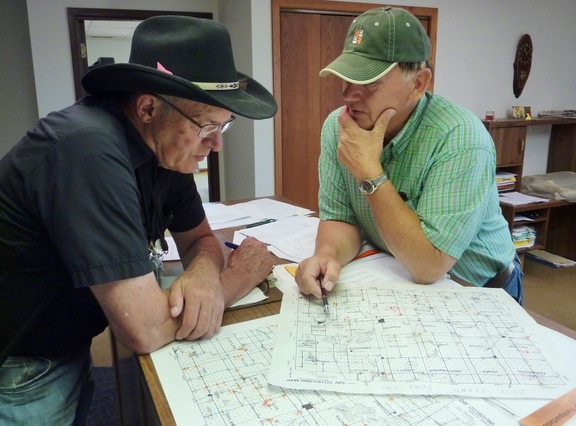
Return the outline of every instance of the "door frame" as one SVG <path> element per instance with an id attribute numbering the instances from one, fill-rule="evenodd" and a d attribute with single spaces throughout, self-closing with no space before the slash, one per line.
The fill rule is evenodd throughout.
<path id="1" fill-rule="evenodd" d="M 162 15 L 171 15 L 188 16 L 207 19 L 213 19 L 212 13 L 208 12 L 197 12 L 175 11 L 118 9 L 75 8 L 69 7 L 67 12 L 70 40 L 70 46 L 72 58 L 73 75 L 76 100 L 82 98 L 86 93 L 81 83 L 82 76 L 88 71 L 88 63 L 86 51 L 86 44 L 85 21 L 88 20 L 113 21 L 117 20 L 122 21 L 139 21 L 144 20 L 150 17 Z M 221 197 L 220 193 L 219 162 L 218 153 L 213 150 L 207 158 L 208 172 L 208 183 L 209 201 L 212 202 L 220 201 Z"/>
<path id="2" fill-rule="evenodd" d="M 283 196 L 282 167 L 282 103 L 281 90 L 282 86 L 281 63 L 281 35 L 280 22 L 281 12 L 316 13 L 320 12 L 328 14 L 360 14 L 368 10 L 381 6 L 377 4 L 318 0 L 272 0 L 272 40 L 273 62 L 273 93 L 279 108 L 274 120 L 274 155 L 275 177 L 275 195 Z M 430 63 L 433 68 L 436 54 L 436 44 L 438 21 L 438 8 L 402 6 L 392 6 L 404 8 L 418 17 L 427 17 L 429 24 L 429 34 L 431 41 L 431 52 Z M 433 79 L 429 87 L 433 92 Z"/>

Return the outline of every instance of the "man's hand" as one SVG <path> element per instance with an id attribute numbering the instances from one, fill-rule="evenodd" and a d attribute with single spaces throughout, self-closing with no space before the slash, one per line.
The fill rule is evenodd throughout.
<path id="1" fill-rule="evenodd" d="M 324 256 L 315 255 L 302 261 L 298 266 L 295 278 L 300 290 L 304 294 L 311 294 L 320 299 L 321 295 L 320 285 L 323 284 L 326 291 L 331 291 L 334 287 L 339 277 L 341 268 L 339 263 L 335 258 Z"/>
<path id="2" fill-rule="evenodd" d="M 394 109 L 388 109 L 382 112 L 378 118 L 372 130 L 365 130 L 359 127 L 352 117 L 349 115 L 347 107 L 343 107 L 338 117 L 341 128 L 340 131 L 340 141 L 337 155 L 340 162 L 345 167 L 353 174 L 358 181 L 364 179 L 376 177 L 383 172 L 380 160 L 384 145 L 384 137 L 390 120 L 395 113 Z"/>
<path id="3" fill-rule="evenodd" d="M 227 262 L 227 265 L 220 277 L 226 297 L 226 306 L 231 305 L 265 280 L 272 270 L 275 264 L 275 258 L 265 244 L 252 237 L 245 238 L 237 249 L 230 252 Z"/>
<path id="4" fill-rule="evenodd" d="M 175 334 L 176 339 L 194 340 L 203 337 L 210 337 L 219 330 L 225 306 L 225 297 L 218 271 L 215 271 L 211 268 L 196 264 L 191 268 L 185 270 L 173 283 L 170 289 L 169 299 L 170 311 L 172 318 L 182 314 L 182 324 Z"/>

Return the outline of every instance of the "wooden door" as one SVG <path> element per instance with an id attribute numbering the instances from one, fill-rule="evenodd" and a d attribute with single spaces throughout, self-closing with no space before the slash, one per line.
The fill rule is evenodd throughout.
<path id="1" fill-rule="evenodd" d="M 279 104 L 279 112 L 275 118 L 275 193 L 297 204 L 318 212 L 318 161 L 320 150 L 320 135 L 323 122 L 329 113 L 343 104 L 340 79 L 333 75 L 323 78 L 319 77 L 319 71 L 341 53 L 348 29 L 353 19 L 361 13 L 379 5 L 362 3 L 329 2 L 317 0 L 273 0 L 273 11 L 274 95 Z M 405 7 L 421 19 L 432 40 L 432 63 L 435 56 L 435 40 L 437 16 L 437 9 Z"/>
<path id="2" fill-rule="evenodd" d="M 282 47 L 282 143 L 281 147 L 282 165 L 282 195 L 297 204 L 318 211 L 317 193 L 318 189 L 318 159 L 320 151 L 320 135 L 322 123 L 330 111 L 343 104 L 341 93 L 341 85 L 336 76 L 331 75 L 326 78 L 320 78 L 318 74 L 320 69 L 340 54 L 345 35 L 353 16 L 335 16 L 315 14 L 287 13 L 281 15 Z"/>

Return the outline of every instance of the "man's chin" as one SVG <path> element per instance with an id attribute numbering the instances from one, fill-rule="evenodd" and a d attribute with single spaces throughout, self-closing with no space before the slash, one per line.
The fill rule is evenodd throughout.
<path id="1" fill-rule="evenodd" d="M 164 165 L 159 165 L 162 167 L 169 170 L 177 172 L 183 174 L 190 174 L 194 173 L 197 169 L 198 168 L 198 164 L 197 162 L 192 165 L 188 164 L 184 165 L 179 164 L 177 165 L 168 166 Z"/>

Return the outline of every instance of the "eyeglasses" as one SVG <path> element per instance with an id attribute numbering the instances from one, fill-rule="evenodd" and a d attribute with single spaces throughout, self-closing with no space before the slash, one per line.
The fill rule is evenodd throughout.
<path id="1" fill-rule="evenodd" d="M 175 105 L 160 95 L 156 94 L 155 96 L 159 98 L 175 110 L 192 123 L 199 128 L 198 136 L 201 138 L 208 138 L 213 136 L 219 131 L 222 133 L 226 132 L 232 125 L 235 121 L 236 117 L 232 115 L 230 119 L 222 124 L 210 124 L 202 125 L 196 121 L 188 115 Z"/>

